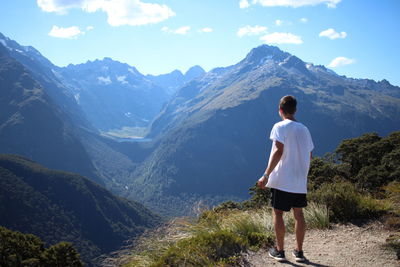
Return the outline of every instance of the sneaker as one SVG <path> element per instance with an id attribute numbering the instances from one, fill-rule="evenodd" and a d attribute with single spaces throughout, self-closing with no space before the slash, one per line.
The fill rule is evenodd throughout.
<path id="1" fill-rule="evenodd" d="M 295 250 L 292 251 L 292 254 L 295 258 L 296 262 L 302 262 L 306 261 L 305 256 L 304 258 L 303 251 L 301 250 L 299 251 L 295 249 Z"/>
<path id="2" fill-rule="evenodd" d="M 280 262 L 286 260 L 285 255 L 285 254 L 284 250 L 280 251 L 276 250 L 278 249 L 274 247 L 269 250 L 269 256 Z"/>

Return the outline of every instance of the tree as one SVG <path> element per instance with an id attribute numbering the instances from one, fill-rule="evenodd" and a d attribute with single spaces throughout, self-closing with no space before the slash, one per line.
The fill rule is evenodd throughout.
<path id="1" fill-rule="evenodd" d="M 37 236 L 30 234 L 25 234 L 7 229 L 7 228 L 0 226 L 0 266 L 5 267 L 23 266 L 38 267 L 79 267 L 83 266 L 80 256 L 70 243 L 65 242 L 61 242 L 46 249 L 44 247 L 44 243 Z"/>
<path id="2" fill-rule="evenodd" d="M 61 242 L 45 250 L 42 256 L 43 260 L 45 266 L 62 267 L 79 267 L 84 266 L 80 259 L 79 255 L 71 243 L 65 242 Z"/>

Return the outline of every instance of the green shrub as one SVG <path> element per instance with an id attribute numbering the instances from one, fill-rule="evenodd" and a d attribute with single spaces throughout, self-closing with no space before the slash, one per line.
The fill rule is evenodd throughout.
<path id="1" fill-rule="evenodd" d="M 61 267 L 67 266 L 70 267 L 79 267 L 83 265 L 79 258 L 79 254 L 77 252 L 73 247 L 71 243 L 65 242 L 61 242 L 52 246 L 44 251 L 43 256 L 43 260 L 46 264 L 46 266 Z"/>
<path id="2" fill-rule="evenodd" d="M 227 201 L 220 204 L 213 209 L 213 211 L 218 212 L 229 210 L 241 210 L 242 208 L 242 203 L 231 201 Z"/>
<path id="3" fill-rule="evenodd" d="M 317 190 L 309 194 L 309 199 L 314 202 L 328 206 L 330 219 L 335 222 L 346 222 L 363 219 L 377 218 L 385 212 L 379 202 L 367 194 L 366 193 L 362 194 L 357 191 L 354 185 L 349 182 L 339 182 L 335 183 L 325 183 Z"/>
<path id="4" fill-rule="evenodd" d="M 163 256 L 155 263 L 151 266 L 156 267 L 179 266 L 214 266 L 215 263 L 223 259 L 227 259 L 239 253 L 245 249 L 247 245 L 247 241 L 231 232 L 224 230 L 208 233 L 205 232 L 194 237 L 182 240 L 178 242 L 173 246 L 171 246 Z"/>
<path id="5" fill-rule="evenodd" d="M 251 196 L 250 200 L 244 201 L 242 204 L 242 209 L 246 209 L 247 210 L 252 209 L 256 209 L 264 207 L 268 205 L 269 205 L 270 199 L 271 194 L 269 189 L 261 189 L 256 185 L 255 185 L 249 189 L 249 192 Z"/>

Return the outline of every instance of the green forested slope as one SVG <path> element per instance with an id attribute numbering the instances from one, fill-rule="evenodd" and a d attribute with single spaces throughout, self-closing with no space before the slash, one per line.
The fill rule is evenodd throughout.
<path id="1" fill-rule="evenodd" d="M 37 235 L 49 244 L 64 241 L 72 242 L 77 248 L 84 260 L 88 262 L 95 256 L 112 251 L 123 245 L 123 241 L 143 232 L 147 228 L 155 226 L 161 219 L 136 202 L 129 201 L 115 196 L 100 186 L 80 175 L 47 169 L 25 158 L 19 156 L 0 154 L 0 225 L 10 229 Z"/>

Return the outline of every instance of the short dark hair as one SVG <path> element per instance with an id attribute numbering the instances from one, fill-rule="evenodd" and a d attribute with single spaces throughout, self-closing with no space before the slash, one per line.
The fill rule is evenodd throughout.
<path id="1" fill-rule="evenodd" d="M 287 96 L 282 97 L 279 104 L 280 109 L 282 110 L 284 114 L 293 114 L 296 112 L 297 102 L 296 98 L 295 97 L 290 95 L 285 95 Z"/>

